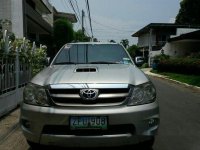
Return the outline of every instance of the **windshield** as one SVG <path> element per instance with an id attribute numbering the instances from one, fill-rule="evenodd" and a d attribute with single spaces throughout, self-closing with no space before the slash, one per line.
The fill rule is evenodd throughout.
<path id="1" fill-rule="evenodd" d="M 72 45 L 68 45 L 63 47 L 61 51 L 60 51 L 53 64 L 55 65 L 66 64 L 128 64 L 132 63 L 128 55 L 121 45 L 113 44 L 92 44 L 77 44 Z"/>

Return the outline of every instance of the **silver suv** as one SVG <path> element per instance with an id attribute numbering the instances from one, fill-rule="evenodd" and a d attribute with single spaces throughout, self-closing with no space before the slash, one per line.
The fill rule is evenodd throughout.
<path id="1" fill-rule="evenodd" d="M 159 121 L 159 110 L 158 103 L 156 99 L 156 91 L 153 85 L 146 75 L 135 66 L 131 58 L 125 49 L 120 44 L 98 43 L 73 43 L 64 45 L 55 57 L 50 65 L 34 77 L 24 90 L 24 95 L 23 102 L 21 106 L 21 114 L 20 121 L 23 132 L 29 144 L 33 147 L 40 145 L 49 145 L 65 147 L 104 147 L 130 145 L 139 143 L 143 143 L 147 146 L 153 146 L 154 137 L 158 129 Z"/>

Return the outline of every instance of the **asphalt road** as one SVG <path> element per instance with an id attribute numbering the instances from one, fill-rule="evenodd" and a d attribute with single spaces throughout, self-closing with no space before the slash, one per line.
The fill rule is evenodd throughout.
<path id="1" fill-rule="evenodd" d="M 165 80 L 156 78 L 151 78 L 156 87 L 157 91 L 157 96 L 159 100 L 160 108 L 160 126 L 158 136 L 156 137 L 156 141 L 154 145 L 154 150 L 200 150 L 200 90 L 196 90 L 190 89 L 180 85 L 175 84 Z"/>
<path id="2" fill-rule="evenodd" d="M 200 90 L 196 90 L 190 89 L 180 85 L 158 78 L 152 77 L 152 80 L 156 87 L 157 91 L 157 96 L 159 100 L 160 106 L 160 115 L 161 121 L 158 135 L 156 136 L 156 140 L 152 150 L 200 150 Z M 0 150 L 31 150 L 25 140 L 19 127 L 15 125 L 15 127 L 10 130 L 9 134 L 2 139 L 0 137 Z M 19 111 L 17 111 L 13 119 L 17 119 L 16 114 L 19 114 Z M 139 148 L 127 148 L 125 149 L 129 149 L 139 150 Z M 122 148 L 120 149 L 124 149 L 126 148 Z M 16 121 L 11 121 L 14 122 Z"/>

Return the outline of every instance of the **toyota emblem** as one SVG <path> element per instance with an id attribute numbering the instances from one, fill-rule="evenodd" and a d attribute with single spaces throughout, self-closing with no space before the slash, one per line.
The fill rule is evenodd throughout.
<path id="1" fill-rule="evenodd" d="M 96 100 L 98 96 L 99 91 L 96 89 L 84 89 L 80 90 L 80 95 L 83 100 Z"/>

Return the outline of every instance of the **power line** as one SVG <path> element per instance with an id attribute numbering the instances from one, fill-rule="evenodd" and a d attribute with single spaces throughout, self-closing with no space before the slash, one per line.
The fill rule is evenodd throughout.
<path id="1" fill-rule="evenodd" d="M 70 8 L 66 2 L 65 0 L 60 1 L 62 2 L 63 6 L 68 8 L 70 11 Z"/>
<path id="2" fill-rule="evenodd" d="M 70 3 L 70 6 L 68 6 L 68 3 L 64 0 L 60 1 L 62 2 L 63 6 L 67 7 L 69 11 L 70 9 L 73 13 L 74 11 L 74 9 L 69 7 L 72 5 Z M 75 15 L 79 23 L 80 26 L 80 21 L 78 15 L 77 17 L 77 13 L 75 11 Z M 69 1 L 68 0 L 68 2 L 69 2 Z"/>
<path id="3" fill-rule="evenodd" d="M 81 15 L 80 10 L 78 5 L 77 0 L 75 0 L 75 4 L 77 8 L 80 19 L 81 17 Z"/>
<path id="4" fill-rule="evenodd" d="M 92 19 L 93 22 L 104 27 L 106 27 L 114 30 L 126 32 L 134 32 L 130 30 L 123 30 L 119 29 L 106 25 L 103 24 L 96 21 L 97 20 Z"/>
<path id="5" fill-rule="evenodd" d="M 107 32 L 111 33 L 120 34 L 128 34 L 133 32 L 126 31 L 128 32 L 122 31 L 114 31 L 109 29 L 105 29 L 101 28 L 102 29 L 98 28 L 93 28 L 93 31 L 96 32 L 101 32 L 103 35 L 103 32 L 109 33 Z"/>
<path id="6" fill-rule="evenodd" d="M 79 22 L 81 22 L 79 16 L 78 16 L 73 4 L 71 0 L 68 1 L 74 12 Z"/>
<path id="7" fill-rule="evenodd" d="M 87 30 L 85 30 L 90 28 L 87 27 L 88 25 L 85 19 L 84 20 L 85 28 L 84 28 L 87 36 L 90 37 L 90 35 L 89 35 Z"/>
<path id="8" fill-rule="evenodd" d="M 90 10 L 89 1 L 87 0 L 85 0 L 86 4 L 86 6 L 89 17 L 90 28 L 91 30 L 92 38 L 93 40 L 94 35 L 93 37 L 93 32 L 91 18 Z"/>

